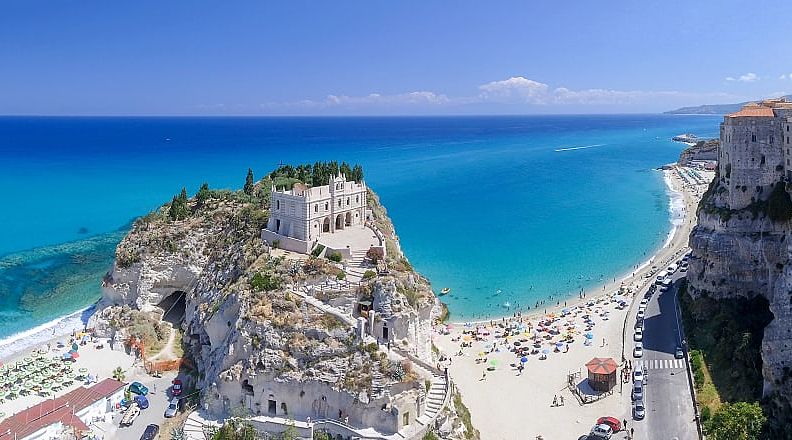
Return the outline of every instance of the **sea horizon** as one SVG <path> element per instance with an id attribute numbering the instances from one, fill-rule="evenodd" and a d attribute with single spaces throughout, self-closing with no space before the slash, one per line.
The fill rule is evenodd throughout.
<path id="1" fill-rule="evenodd" d="M 661 174 L 653 169 L 676 160 L 684 146 L 670 141 L 672 135 L 690 131 L 704 138 L 717 135 L 717 115 L 709 118 L 655 114 L 598 115 L 314 117 L 301 116 L 179 117 L 0 116 L 2 146 L 16 166 L 0 183 L 13 187 L 27 181 L 31 186 L 12 191 L 16 196 L 0 212 L 11 220 L 0 242 L 0 289 L 4 296 L 0 311 L 6 322 L 0 326 L 0 347 L 34 328 L 49 328 L 99 299 L 101 275 L 111 266 L 114 247 L 132 220 L 163 204 L 184 185 L 191 195 L 204 180 L 214 188 L 240 188 L 248 166 L 253 167 L 257 179 L 280 163 L 299 163 L 330 159 L 362 164 L 369 184 L 388 209 L 408 258 L 433 284 L 436 291 L 448 286 L 452 292 L 441 299 L 449 305 L 452 321 L 509 314 L 541 301 L 556 301 L 623 273 L 662 246 L 672 228 L 671 200 Z M 42 225 L 25 217 L 25 206 L 44 199 L 54 180 L 63 194 L 57 224 Z M 479 208 L 480 223 L 469 217 L 444 217 L 455 210 L 474 214 L 481 196 L 494 205 Z M 262 127 L 234 123 L 243 120 L 271 120 L 279 123 Z M 567 172 L 592 181 L 568 182 Z M 105 183 L 86 191 L 86 180 Z M 120 120 L 133 123 L 133 128 L 111 124 Z M 620 231 L 606 230 L 618 224 Z"/>

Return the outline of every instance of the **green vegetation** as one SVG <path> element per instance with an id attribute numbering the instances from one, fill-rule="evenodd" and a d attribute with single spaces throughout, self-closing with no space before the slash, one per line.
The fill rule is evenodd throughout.
<path id="1" fill-rule="evenodd" d="M 187 218 L 191 213 L 188 203 L 186 188 L 183 187 L 179 195 L 173 197 L 171 204 L 170 203 L 168 214 L 170 219 L 174 221 L 177 220 L 181 220 Z"/>
<path id="2" fill-rule="evenodd" d="M 120 366 L 115 369 L 114 369 L 112 373 L 112 377 L 116 380 L 123 382 L 125 378 L 125 372 Z"/>
<path id="3" fill-rule="evenodd" d="M 362 277 L 363 280 L 368 280 L 375 277 L 377 275 L 375 271 L 369 269 L 365 271 Z"/>
<path id="4" fill-rule="evenodd" d="M 248 195 L 252 196 L 254 193 L 254 176 L 253 172 L 251 168 L 249 168 L 246 176 L 246 180 L 244 185 L 243 188 L 243 192 Z"/>
<path id="5" fill-rule="evenodd" d="M 340 263 L 341 262 L 343 258 L 341 254 L 339 252 L 331 251 L 326 254 L 326 257 L 330 260 L 334 262 Z"/>
<path id="6" fill-rule="evenodd" d="M 282 165 L 268 175 L 269 178 L 273 180 L 278 187 L 285 187 L 299 181 L 314 186 L 327 185 L 331 177 L 343 173 L 348 180 L 359 182 L 363 180 L 363 168 L 359 165 L 350 166 L 347 162 L 343 162 L 339 165 L 337 161 L 323 162 L 316 162 L 313 164 L 302 164 L 297 166 L 289 165 Z"/>
<path id="7" fill-rule="evenodd" d="M 762 415 L 759 403 L 762 396 L 763 379 L 762 375 L 761 342 L 764 328 L 772 319 L 767 300 L 758 296 L 751 299 L 741 298 L 716 300 L 704 295 L 694 300 L 687 294 L 687 287 L 684 283 L 680 289 L 680 303 L 690 351 L 691 364 L 704 426 L 711 438 L 743 438 L 748 439 L 763 438 L 754 430 L 749 437 L 725 436 L 723 429 L 730 429 L 733 419 L 745 416 L 747 408 L 759 408 L 763 426 L 767 415 Z M 773 430 L 773 419 L 768 429 Z"/>
<path id="8" fill-rule="evenodd" d="M 321 244 L 317 244 L 315 248 L 312 250 L 311 255 L 314 257 L 318 257 L 325 248 L 325 246 Z"/>
<path id="9" fill-rule="evenodd" d="M 430 431 L 429 430 L 422 438 L 422 440 L 440 440 L 439 438 L 434 432 Z"/>
<path id="10" fill-rule="evenodd" d="M 313 435 L 313 440 L 333 440 L 331 435 L 329 433 L 321 431 L 315 431 Z"/>
<path id="11" fill-rule="evenodd" d="M 346 273 L 343 271 L 339 271 L 336 276 L 336 279 L 339 280 L 344 280 L 346 277 Z"/>
<path id="12" fill-rule="evenodd" d="M 206 202 L 210 198 L 211 194 L 210 189 L 209 191 L 208 183 L 204 182 L 199 189 L 195 196 L 196 200 L 196 207 L 199 209 L 205 206 Z"/>
<path id="13" fill-rule="evenodd" d="M 257 432 L 253 426 L 247 421 L 240 418 L 235 417 L 226 420 L 226 422 L 220 428 L 210 428 L 206 439 L 213 440 L 257 440 L 259 437 Z"/>
<path id="14" fill-rule="evenodd" d="M 457 414 L 464 426 L 465 430 L 465 438 L 468 440 L 477 440 L 481 437 L 479 431 L 474 428 L 472 424 L 470 412 L 463 402 L 461 394 L 458 391 L 453 398 L 454 407 Z"/>
<path id="15" fill-rule="evenodd" d="M 708 438 L 715 440 L 756 440 L 765 438 L 765 427 L 767 419 L 758 403 L 737 402 L 733 404 L 726 403 L 716 412 L 712 416 L 705 425 Z"/>
<path id="16" fill-rule="evenodd" d="M 256 272 L 252 278 L 250 284 L 252 288 L 258 291 L 271 291 L 276 290 L 280 288 L 280 280 L 273 275 L 268 273 L 263 275 L 261 272 Z"/>

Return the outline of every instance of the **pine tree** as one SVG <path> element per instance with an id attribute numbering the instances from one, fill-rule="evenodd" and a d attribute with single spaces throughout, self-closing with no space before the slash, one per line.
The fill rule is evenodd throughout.
<path id="1" fill-rule="evenodd" d="M 196 194 L 196 200 L 198 209 L 199 208 L 203 207 L 210 196 L 209 190 L 208 183 L 204 182 L 201 186 Z"/>
<path id="2" fill-rule="evenodd" d="M 358 183 L 362 182 L 363 178 L 363 170 L 361 165 L 357 164 L 353 167 L 351 175 L 352 173 L 352 175 L 351 179 Z"/>
<path id="3" fill-rule="evenodd" d="M 344 162 L 342 162 L 340 166 L 340 173 L 344 175 L 347 179 L 351 179 L 352 171 L 348 163 Z"/>
<path id="4" fill-rule="evenodd" d="M 244 193 L 249 195 L 253 195 L 254 191 L 254 177 L 252 169 L 249 168 L 247 173 L 246 180 L 245 184 L 243 188 Z"/>

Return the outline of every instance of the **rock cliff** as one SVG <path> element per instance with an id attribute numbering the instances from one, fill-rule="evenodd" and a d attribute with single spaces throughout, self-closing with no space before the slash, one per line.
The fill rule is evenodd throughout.
<path id="1" fill-rule="evenodd" d="M 704 141 L 700 141 L 682 151 L 678 163 L 681 166 L 690 166 L 692 160 L 718 160 L 718 150 L 720 143 L 716 138 Z"/>
<path id="2" fill-rule="evenodd" d="M 689 291 L 694 302 L 725 301 L 741 298 L 750 299 L 764 298 L 773 318 L 765 328 L 761 344 L 761 370 L 763 378 L 762 393 L 775 423 L 782 423 L 789 418 L 792 395 L 792 304 L 792 240 L 787 239 L 792 232 L 792 205 L 784 183 L 775 175 L 767 185 L 759 184 L 768 178 L 740 175 L 741 182 L 736 182 L 729 166 L 727 175 L 718 174 L 703 198 L 698 210 L 698 223 L 691 233 L 690 242 L 692 253 L 688 275 Z M 771 173 L 777 172 L 775 161 L 767 164 Z M 741 185 L 752 180 L 755 185 Z M 749 172 L 741 168 L 742 175 Z"/>
<path id="3" fill-rule="evenodd" d="M 389 273 L 367 277 L 343 291 L 331 293 L 322 304 L 299 288 L 337 277 L 344 266 L 326 259 L 285 253 L 268 247 L 260 240 L 260 231 L 267 219 L 270 182 L 260 182 L 251 194 L 215 191 L 199 200 L 188 201 L 189 216 L 176 220 L 168 216 L 169 206 L 138 220 L 117 248 L 116 261 L 103 282 L 103 300 L 92 325 L 109 336 L 114 332 L 145 338 L 129 317 L 130 309 L 158 319 L 173 308 L 174 298 L 184 297 L 182 326 L 186 351 L 198 373 L 196 387 L 202 389 L 202 404 L 213 414 L 227 414 L 241 407 L 255 414 L 275 414 L 303 419 L 342 418 L 354 426 L 372 427 L 382 432 L 398 432 L 406 412 L 419 417 L 429 384 L 418 373 L 421 367 L 406 359 L 410 356 L 432 365 L 431 325 L 440 308 L 427 280 L 415 272 L 401 251 L 395 231 L 376 195 L 371 192 L 368 203 L 375 224 L 385 236 Z M 360 316 L 355 306 L 361 301 L 372 303 L 375 313 L 366 325 L 373 335 L 389 326 L 389 339 L 397 349 L 387 354 L 371 335 L 361 334 L 360 325 L 369 315 Z M 327 312 L 325 306 L 340 303 L 353 306 L 349 317 Z"/>

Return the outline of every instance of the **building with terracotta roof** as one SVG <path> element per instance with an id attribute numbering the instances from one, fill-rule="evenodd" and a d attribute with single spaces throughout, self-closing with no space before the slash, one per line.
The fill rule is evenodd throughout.
<path id="1" fill-rule="evenodd" d="M 792 182 L 792 107 L 792 103 L 782 98 L 746 104 L 741 110 L 724 116 L 720 129 L 720 147 L 718 155 L 718 168 L 719 176 L 730 190 L 719 197 L 726 198 L 731 209 L 737 210 L 745 208 L 756 201 L 766 199 L 778 182 Z"/>
<path id="2" fill-rule="evenodd" d="M 97 420 L 102 420 L 116 408 L 123 398 L 125 383 L 109 378 L 89 388 L 80 387 L 64 395 L 54 399 L 49 399 L 16 414 L 0 422 L 0 440 L 44 440 L 68 438 L 71 432 L 75 438 L 81 438 L 91 432 L 88 425 Z"/>

